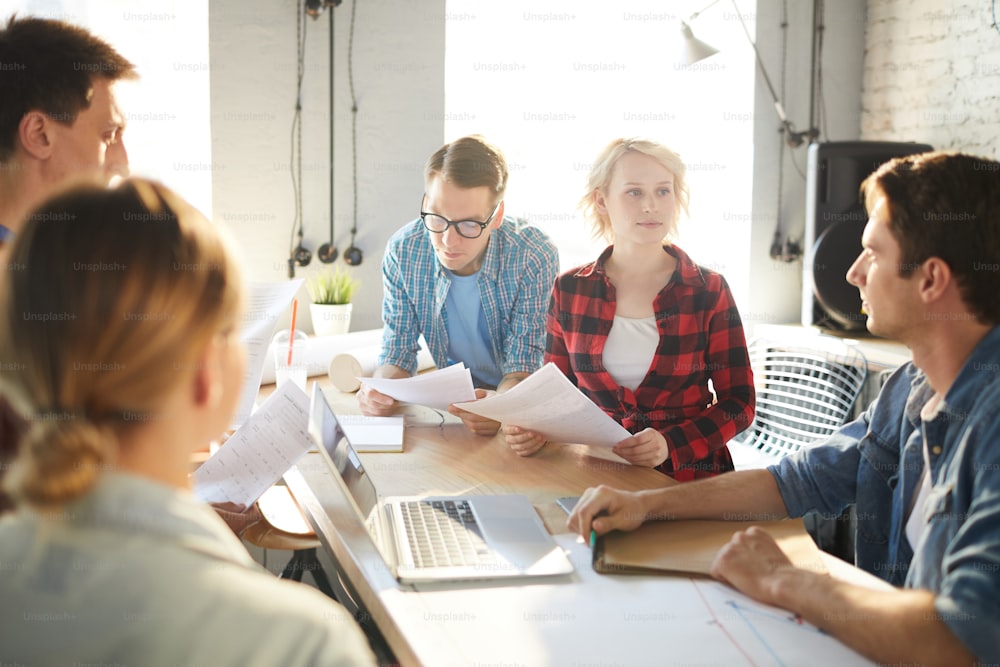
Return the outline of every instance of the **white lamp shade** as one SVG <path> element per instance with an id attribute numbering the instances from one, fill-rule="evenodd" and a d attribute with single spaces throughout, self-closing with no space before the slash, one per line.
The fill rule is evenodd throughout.
<path id="1" fill-rule="evenodd" d="M 719 52 L 719 50 L 700 40 L 695 37 L 690 27 L 686 22 L 681 22 L 681 31 L 684 41 L 681 56 L 681 63 L 685 65 L 690 65 L 707 58 Z"/>

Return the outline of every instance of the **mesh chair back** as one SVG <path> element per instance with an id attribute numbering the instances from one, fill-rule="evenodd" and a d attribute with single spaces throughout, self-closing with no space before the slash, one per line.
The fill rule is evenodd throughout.
<path id="1" fill-rule="evenodd" d="M 807 346 L 760 338 L 753 340 L 748 347 L 755 380 L 756 398 L 756 414 L 751 427 L 733 439 L 770 456 L 782 457 L 795 452 L 833 433 L 850 418 L 867 374 L 867 364 L 863 353 L 839 339 L 829 336 L 819 336 Z"/>

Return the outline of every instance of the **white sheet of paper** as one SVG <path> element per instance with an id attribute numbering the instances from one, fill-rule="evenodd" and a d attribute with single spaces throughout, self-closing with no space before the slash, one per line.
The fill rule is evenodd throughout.
<path id="1" fill-rule="evenodd" d="M 553 537 L 568 555 L 576 570 L 573 582 L 539 582 L 528 586 L 452 587 L 418 585 L 416 618 L 454 618 L 457 610 L 468 615 L 457 621 L 436 623 L 434 637 L 466 664 L 535 664 L 537 655 L 559 657 L 553 664 L 606 665 L 827 665 L 850 666 L 875 665 L 833 638 L 789 612 L 757 602 L 722 583 L 704 579 L 657 575 L 610 575 L 595 573 L 591 566 L 591 549 L 577 536 L 563 532 Z M 661 655 L 666 635 L 684 639 L 670 644 L 668 657 Z M 495 630 L 519 625 L 518 641 L 512 641 L 510 634 Z"/>
<path id="2" fill-rule="evenodd" d="M 536 432 L 551 441 L 592 445 L 611 446 L 632 435 L 597 406 L 566 378 L 554 364 L 548 363 L 508 391 L 473 402 L 458 404 L 457 407 L 500 422 L 519 426 Z"/>
<path id="3" fill-rule="evenodd" d="M 260 407 L 193 475 L 194 494 L 206 502 L 230 502 L 248 506 L 257 500 L 265 490 L 274 484 L 313 444 L 308 432 L 309 397 L 296 385 L 289 381 L 272 394 Z"/>
<path id="4" fill-rule="evenodd" d="M 359 415 L 338 415 L 337 419 L 351 444 L 358 452 L 403 452 L 404 424 L 404 416 L 393 416 L 383 417 Z"/>
<path id="5" fill-rule="evenodd" d="M 242 425 L 253 412 L 254 402 L 259 390 L 265 362 L 272 363 L 271 375 L 273 379 L 273 357 L 269 357 L 268 350 L 275 331 L 277 320 L 294 297 L 303 282 L 302 278 L 286 282 L 276 283 L 251 283 L 249 286 L 246 311 L 243 316 L 240 337 L 246 348 L 246 368 L 240 401 L 231 426 L 237 428 Z"/>
<path id="6" fill-rule="evenodd" d="M 380 392 L 402 402 L 412 403 L 445 410 L 451 404 L 475 399 L 475 391 L 470 372 L 461 361 L 445 368 L 407 378 L 398 378 L 394 379 L 382 378 L 359 377 L 358 380 Z"/>

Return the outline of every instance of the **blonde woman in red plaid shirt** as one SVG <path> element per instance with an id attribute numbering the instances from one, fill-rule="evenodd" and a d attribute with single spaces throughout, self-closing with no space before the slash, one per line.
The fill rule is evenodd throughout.
<path id="1" fill-rule="evenodd" d="M 654 467 L 681 482 L 734 470 L 726 442 L 751 424 L 754 413 L 754 387 L 741 318 L 723 275 L 696 265 L 686 253 L 672 243 L 681 211 L 687 212 L 688 195 L 684 163 L 667 147 L 647 140 L 617 139 L 605 148 L 594 164 L 580 206 L 597 234 L 612 244 L 593 262 L 561 274 L 555 284 L 547 320 L 546 362 L 551 361 L 592 400 L 634 435 L 614 445 L 614 452 L 633 464 Z M 539 435 L 515 426 L 504 426 L 505 440 L 519 455 L 530 456 L 546 444 Z"/>

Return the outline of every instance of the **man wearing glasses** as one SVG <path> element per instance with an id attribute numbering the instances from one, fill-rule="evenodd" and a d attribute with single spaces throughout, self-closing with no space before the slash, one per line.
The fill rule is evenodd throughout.
<path id="1" fill-rule="evenodd" d="M 430 157 L 425 168 L 425 191 L 418 219 L 400 229 L 389 239 L 383 261 L 383 349 L 374 376 L 395 378 L 413 376 L 417 365 L 418 339 L 422 334 L 438 368 L 462 361 L 470 370 L 480 399 L 488 389 L 507 390 L 541 366 L 545 341 L 545 315 L 558 267 L 558 252 L 544 232 L 505 216 L 503 199 L 509 173 L 502 152 L 483 138 L 474 134 L 444 145 Z M 385 415 L 394 411 L 396 400 L 363 385 L 357 399 L 364 415 Z M 452 411 L 476 434 L 494 435 L 500 426 L 497 422 L 451 407 Z"/>

